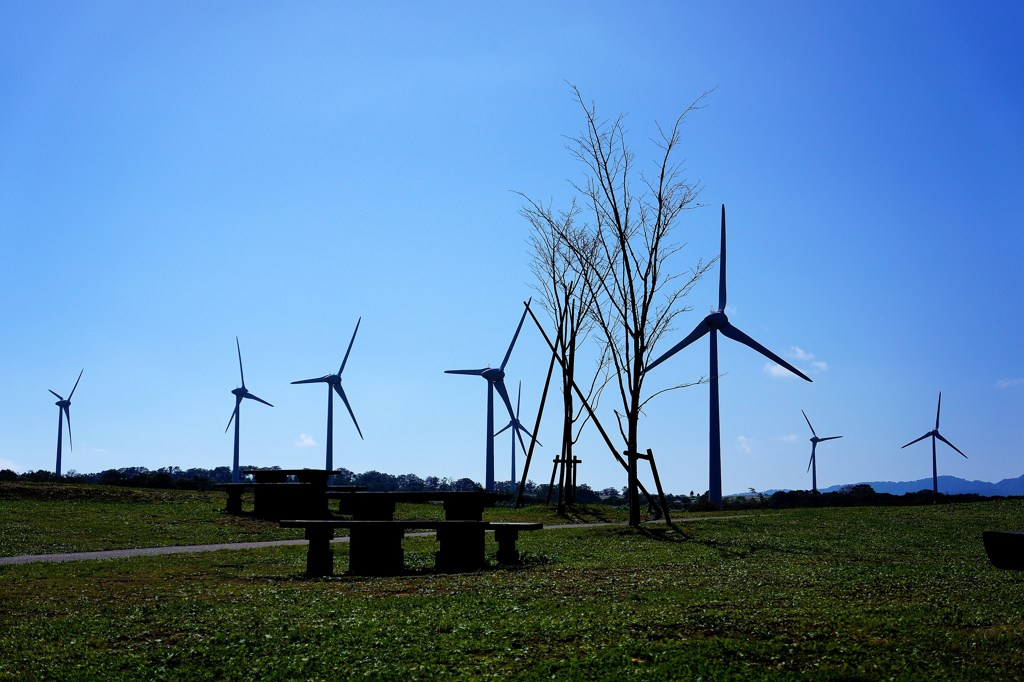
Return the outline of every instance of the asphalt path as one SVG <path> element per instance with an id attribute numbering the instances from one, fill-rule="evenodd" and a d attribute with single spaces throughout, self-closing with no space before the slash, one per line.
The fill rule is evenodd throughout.
<path id="1" fill-rule="evenodd" d="M 195 553 L 225 550 L 254 549 L 282 546 L 305 545 L 308 541 L 304 539 L 178 546 L 139 548 L 84 552 L 43 554 L 0 557 L 0 566 L 47 562 L 60 562 L 127 558 L 132 557 Z M 548 529 L 573 528 L 614 525 L 627 525 L 624 523 L 589 523 L 585 524 L 566 524 L 544 526 Z M 408 533 L 405 537 L 432 536 L 434 532 Z M 335 537 L 333 543 L 348 542 L 348 536 Z"/>

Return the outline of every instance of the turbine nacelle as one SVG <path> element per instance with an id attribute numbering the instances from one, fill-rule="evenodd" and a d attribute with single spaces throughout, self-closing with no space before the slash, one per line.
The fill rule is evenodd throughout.
<path id="1" fill-rule="evenodd" d="M 730 325 L 728 318 L 724 311 L 719 310 L 711 313 L 704 318 L 704 321 L 710 329 L 718 330 L 729 327 Z"/>
<path id="2" fill-rule="evenodd" d="M 505 377 L 504 369 L 498 368 L 486 368 L 481 372 L 481 376 L 492 383 L 502 382 Z"/>

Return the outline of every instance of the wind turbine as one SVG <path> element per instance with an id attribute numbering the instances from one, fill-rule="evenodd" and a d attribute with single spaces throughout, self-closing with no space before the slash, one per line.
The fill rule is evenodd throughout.
<path id="1" fill-rule="evenodd" d="M 515 333 L 499 368 L 493 368 L 487 367 L 480 369 L 446 370 L 444 373 L 481 376 L 488 382 L 487 403 L 486 432 L 485 487 L 487 491 L 494 491 L 494 435 L 493 394 L 496 390 L 504 403 L 511 419 L 516 420 L 504 382 L 504 369 L 508 361 L 526 316 L 528 308 L 528 302 Z"/>
<path id="2" fill-rule="evenodd" d="M 519 382 L 515 415 L 507 425 L 493 435 L 497 436 L 510 428 L 514 429 L 515 437 L 512 438 L 511 463 L 510 489 L 514 490 L 516 486 L 516 438 L 517 436 L 524 452 L 527 450 L 520 432 L 526 433 L 532 439 L 535 437 L 522 425 L 519 419 L 521 400 L 521 382 Z"/>
<path id="3" fill-rule="evenodd" d="M 710 382 L 709 437 L 709 501 L 717 508 L 722 508 L 721 475 L 721 454 L 720 435 L 717 339 L 718 332 L 749 347 L 802 378 L 810 382 L 810 378 L 731 324 L 726 315 L 726 232 L 725 207 L 723 203 L 721 215 L 721 235 L 719 301 L 718 310 L 705 317 L 688 336 L 646 367 L 644 371 L 649 371 L 706 334 L 710 334 Z"/>
<path id="4" fill-rule="evenodd" d="M 326 457 L 326 471 L 333 471 L 333 396 L 335 392 L 340 396 L 353 421 L 361 439 L 363 439 L 363 435 L 341 384 L 341 376 L 345 367 L 361 321 L 361 316 L 358 321 L 339 369 L 337 373 L 325 375 L 321 377 L 290 382 L 294 384 L 326 383 L 328 395 Z"/>
<path id="5" fill-rule="evenodd" d="M 800 410 L 805 418 L 812 433 L 810 440 L 812 448 L 808 469 L 812 471 L 812 488 L 813 492 L 818 492 L 816 481 L 816 445 L 820 442 L 841 438 L 844 436 L 819 437 L 818 438 L 805 412 Z"/>
<path id="6" fill-rule="evenodd" d="M 950 446 L 965 458 L 968 456 L 939 433 L 939 423 L 941 408 L 941 390 L 938 397 L 938 404 L 936 418 L 935 429 L 908 443 L 900 448 L 902 449 L 931 436 L 932 442 L 932 458 L 933 480 L 933 492 L 938 493 L 936 450 L 936 439 L 940 440 Z"/>
<path id="7" fill-rule="evenodd" d="M 244 373 L 240 351 L 240 343 L 236 335 L 236 347 L 238 354 L 241 383 L 241 387 L 232 390 L 231 393 L 235 395 L 235 407 L 227 426 L 225 432 L 230 428 L 233 420 L 235 425 L 232 473 L 232 482 L 237 484 L 240 480 L 239 454 L 240 410 L 240 405 L 243 399 L 251 399 L 272 407 L 273 405 L 249 392 L 244 383 Z"/>
<path id="8" fill-rule="evenodd" d="M 66 418 L 68 425 L 68 429 L 69 447 L 73 450 L 70 416 L 70 409 L 71 399 L 76 389 L 84 370 L 84 367 L 80 372 L 72 390 L 66 399 L 52 390 L 48 391 L 53 395 L 59 399 L 55 404 L 59 409 L 57 446 L 56 453 L 56 464 L 55 471 L 57 479 L 61 477 L 62 455 L 62 430 L 63 422 Z"/>

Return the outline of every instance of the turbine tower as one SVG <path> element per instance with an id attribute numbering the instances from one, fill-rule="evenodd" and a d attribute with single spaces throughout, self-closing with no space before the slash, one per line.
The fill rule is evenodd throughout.
<path id="1" fill-rule="evenodd" d="M 251 393 L 247 389 L 244 382 L 244 373 L 238 337 L 236 335 L 236 347 L 238 355 L 241 383 L 241 387 L 231 390 L 235 397 L 235 407 L 225 430 L 226 433 L 233 421 L 235 426 L 234 433 L 234 440 L 232 474 L 232 482 L 237 484 L 240 480 L 239 454 L 240 412 L 240 405 L 243 399 L 248 398 L 272 407 L 273 405 Z"/>
<path id="2" fill-rule="evenodd" d="M 339 369 L 337 373 L 325 375 L 321 377 L 290 382 L 294 384 L 326 383 L 328 398 L 327 421 L 326 460 L 326 471 L 332 471 L 334 467 L 333 462 L 333 396 L 335 392 L 340 396 L 351 417 L 361 439 L 363 439 L 362 433 L 342 386 L 341 376 L 345 367 L 361 321 L 361 316 L 358 321 Z"/>
<path id="3" fill-rule="evenodd" d="M 805 412 L 800 410 L 805 418 L 812 433 L 810 440 L 812 448 L 808 469 L 812 471 L 812 491 L 817 493 L 816 472 L 816 445 L 820 442 L 841 438 L 844 436 L 840 436 L 823 437 L 818 438 Z"/>
<path id="4" fill-rule="evenodd" d="M 510 428 L 514 429 L 515 437 L 512 438 L 511 461 L 510 490 L 515 490 L 517 477 L 516 474 L 516 438 L 517 436 L 524 452 L 528 451 L 519 432 L 526 433 L 532 440 L 534 437 L 521 423 L 519 419 L 521 400 L 521 382 L 519 382 L 515 415 L 506 426 L 499 430 L 493 435 L 497 436 Z"/>
<path id="5" fill-rule="evenodd" d="M 905 448 L 915 443 L 930 437 L 932 441 L 932 459 L 933 481 L 933 492 L 938 494 L 937 471 L 936 444 L 936 439 L 940 440 L 948 445 L 965 458 L 968 456 L 939 433 L 939 423 L 941 408 L 941 390 L 938 397 L 938 404 L 936 416 L 935 429 L 908 443 L 900 448 Z"/>
<path id="6" fill-rule="evenodd" d="M 84 370 L 84 367 L 80 372 L 72 390 L 66 399 L 52 390 L 48 390 L 53 395 L 59 399 L 55 404 L 59 409 L 55 473 L 57 478 L 61 478 L 62 456 L 62 431 L 63 421 L 67 419 L 68 431 L 69 447 L 73 450 L 70 415 L 70 409 L 71 399 L 76 389 Z"/>
<path id="7" fill-rule="evenodd" d="M 721 459 L 718 373 L 718 332 L 731 339 L 747 346 L 800 377 L 810 382 L 810 378 L 731 324 L 725 313 L 727 299 L 726 290 L 726 232 L 725 207 L 723 203 L 721 214 L 721 236 L 719 298 L 718 310 L 705 317 L 688 336 L 646 367 L 644 371 L 649 371 L 705 335 L 710 334 L 710 373 L 709 444 L 709 500 L 717 509 L 722 507 Z"/>
<path id="8" fill-rule="evenodd" d="M 528 311 L 528 302 L 515 333 L 499 368 L 493 368 L 487 367 L 480 369 L 446 370 L 444 373 L 481 376 L 487 381 L 486 447 L 485 470 L 485 487 L 487 491 L 494 492 L 494 436 L 493 393 L 497 391 L 507 409 L 509 415 L 512 420 L 516 420 L 504 382 L 504 369 L 508 361 Z"/>

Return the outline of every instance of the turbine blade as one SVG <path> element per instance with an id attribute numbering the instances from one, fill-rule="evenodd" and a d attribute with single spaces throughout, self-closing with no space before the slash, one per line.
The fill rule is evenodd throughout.
<path id="1" fill-rule="evenodd" d="M 965 454 L 948 440 L 936 431 L 935 435 L 938 439 L 942 441 L 955 450 L 965 458 L 968 456 Z M 70 424 L 69 426 L 69 437 L 70 435 Z"/>
<path id="2" fill-rule="evenodd" d="M 531 438 L 532 441 L 535 442 L 543 448 L 543 444 L 531 434 L 530 433 L 527 429 L 525 429 L 520 423 L 519 428 L 521 428 L 523 432 L 527 433 Z"/>
<path id="3" fill-rule="evenodd" d="M 345 393 L 340 384 L 336 384 L 334 387 L 339 396 L 340 396 L 352 419 L 360 436 L 360 438 L 364 440 L 362 433 Z"/>
<path id="4" fill-rule="evenodd" d="M 518 423 L 518 417 L 519 417 L 521 402 L 521 393 L 522 383 L 520 380 L 518 387 L 517 395 L 516 412 L 516 419 Z"/>
<path id="5" fill-rule="evenodd" d="M 726 221 L 725 206 L 723 203 L 721 214 L 721 236 L 720 259 L 719 307 L 719 312 L 724 312 L 726 307 L 727 298 L 726 279 Z"/>
<path id="6" fill-rule="evenodd" d="M 472 375 L 478 376 L 482 376 L 485 371 L 490 368 L 483 368 L 481 369 L 473 369 L 451 370 L 445 370 L 445 373 L 451 374 Z"/>
<path id="7" fill-rule="evenodd" d="M 522 448 L 523 452 L 527 452 L 528 448 L 526 447 L 522 437 L 520 429 L 517 428 L 515 431 L 515 435 L 518 439 Z"/>
<path id="8" fill-rule="evenodd" d="M 843 436 L 839 435 L 841 436 L 836 436 L 820 438 L 819 441 L 824 441 L 842 438 Z"/>
<path id="9" fill-rule="evenodd" d="M 514 422 L 516 419 L 515 415 L 512 410 L 510 399 L 505 386 L 503 380 L 499 380 L 493 384 L 506 407 L 509 415 Z"/>
<path id="10" fill-rule="evenodd" d="M 240 400 L 236 400 L 236 405 L 233 411 L 225 429 L 225 433 L 227 432 L 237 415 L 239 410 Z"/>
<path id="11" fill-rule="evenodd" d="M 533 434 L 520 422 L 518 418 L 515 421 L 515 427 L 525 433 L 533 439 Z"/>
<path id="12" fill-rule="evenodd" d="M 81 378 L 83 371 L 84 373 L 84 367 L 80 372 L 80 373 L 76 381 L 72 390 L 67 399 L 68 400 L 70 401 L 74 393 Z M 70 443 L 70 438 L 69 441 Z"/>
<path id="13" fill-rule="evenodd" d="M 49 392 L 60 400 L 64 400 L 64 398 L 52 390 L 48 389 Z"/>
<path id="14" fill-rule="evenodd" d="M 62 410 L 66 418 L 68 431 L 69 450 L 73 450 L 72 430 L 71 425 L 70 412 L 69 407 L 66 406 L 62 408 Z"/>
<path id="15" fill-rule="evenodd" d="M 935 427 L 936 431 L 939 429 L 939 421 L 941 409 L 941 391 L 939 392 Z"/>
<path id="16" fill-rule="evenodd" d="M 905 445 L 901 446 L 901 449 L 905 448 L 909 446 L 925 439 L 932 435 L 931 433 L 927 433 L 922 436 L 910 442 Z"/>
<path id="17" fill-rule="evenodd" d="M 245 386 L 244 379 L 244 372 L 242 366 L 242 360 L 240 352 L 240 346 L 238 337 L 236 335 L 236 347 L 238 354 L 239 365 L 240 371 L 241 381 L 241 385 L 244 389 Z"/>
<path id="18" fill-rule="evenodd" d="M 720 331 L 726 336 L 755 350 L 793 373 L 809 382 L 813 381 L 793 366 L 760 344 L 730 323 L 727 323 L 720 327 Z"/>
<path id="19" fill-rule="evenodd" d="M 316 378 L 294 381 L 290 384 L 298 384 L 321 383 L 327 383 L 327 377 L 320 377 Z"/>
<path id="20" fill-rule="evenodd" d="M 814 447 L 812 443 L 812 453 L 808 463 L 807 470 L 805 470 L 809 472 L 814 461 L 815 454 L 814 451 Z"/>
<path id="21" fill-rule="evenodd" d="M 643 371 L 645 373 L 657 366 L 710 331 L 710 328 L 703 319 L 693 330 L 690 334 L 658 358 L 646 366 Z"/>
<path id="22" fill-rule="evenodd" d="M 510 421 L 507 425 L 498 431 L 494 433 L 495 437 L 499 435 L 510 428 L 514 426 L 514 422 Z"/>
<path id="23" fill-rule="evenodd" d="M 273 408 L 272 404 L 262 399 L 247 391 L 244 397 L 247 398 L 252 399 L 256 401 L 264 404 Z"/>
<path id="24" fill-rule="evenodd" d="M 812 435 L 816 437 L 816 433 L 813 428 L 806 414 L 802 409 L 801 411 L 807 422 L 809 427 L 812 432 Z"/>
<path id="25" fill-rule="evenodd" d="M 346 364 L 356 336 L 359 327 L 361 322 L 361 317 L 357 319 L 357 323 L 344 357 L 338 372 L 339 378 L 342 373 Z"/>
<path id="26" fill-rule="evenodd" d="M 499 368 L 503 370 L 509 360 L 512 351 L 527 315 L 529 303 L 532 301 L 532 297 L 528 301 L 514 335 L 501 364 Z"/>

